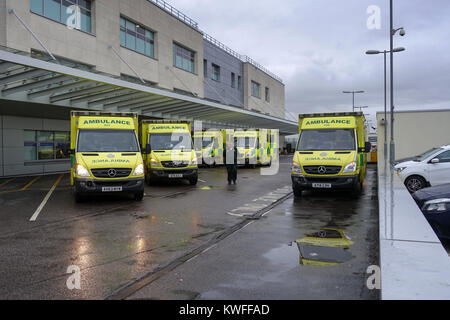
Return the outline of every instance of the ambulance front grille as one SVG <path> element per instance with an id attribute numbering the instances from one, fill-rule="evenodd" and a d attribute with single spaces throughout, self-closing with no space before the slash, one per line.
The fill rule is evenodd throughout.
<path id="1" fill-rule="evenodd" d="M 163 167 L 170 168 L 180 168 L 187 167 L 189 164 L 189 162 L 185 161 L 162 161 L 161 163 Z"/>
<path id="2" fill-rule="evenodd" d="M 334 174 L 338 174 L 341 170 L 342 167 L 340 166 L 303 166 L 304 171 L 308 174 L 323 174 L 327 175 Z M 323 170 L 324 168 L 325 170 L 325 171 Z M 319 169 L 320 167 L 320 171 Z"/>
<path id="3" fill-rule="evenodd" d="M 98 178 L 121 178 L 128 177 L 131 173 L 132 169 L 128 168 L 103 168 L 99 169 L 92 169 L 91 171 L 94 176 Z"/>

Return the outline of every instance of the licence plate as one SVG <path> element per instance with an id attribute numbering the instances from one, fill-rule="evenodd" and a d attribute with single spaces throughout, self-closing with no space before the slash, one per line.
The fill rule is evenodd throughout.
<path id="1" fill-rule="evenodd" d="M 314 188 L 331 188 L 331 184 L 329 183 L 313 183 L 312 186 Z"/>
<path id="2" fill-rule="evenodd" d="M 171 178 L 182 178 L 183 176 L 183 174 L 169 174 L 168 177 Z"/>
<path id="3" fill-rule="evenodd" d="M 102 187 L 102 192 L 118 192 L 122 191 L 122 186 L 117 186 L 119 187 Z"/>

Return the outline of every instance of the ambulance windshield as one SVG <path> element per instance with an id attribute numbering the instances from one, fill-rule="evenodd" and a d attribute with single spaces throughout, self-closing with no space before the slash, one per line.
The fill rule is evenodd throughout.
<path id="1" fill-rule="evenodd" d="M 297 151 L 312 151 L 355 150 L 355 136 L 354 129 L 315 129 L 313 130 L 302 130 L 300 138 L 298 144 Z"/>
<path id="2" fill-rule="evenodd" d="M 139 148 L 134 130 L 80 130 L 78 136 L 77 151 L 80 152 L 139 152 Z"/>

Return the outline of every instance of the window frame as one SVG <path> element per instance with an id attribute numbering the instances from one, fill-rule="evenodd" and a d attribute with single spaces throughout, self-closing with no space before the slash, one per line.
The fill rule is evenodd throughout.
<path id="1" fill-rule="evenodd" d="M 251 80 L 251 96 L 256 98 L 261 99 L 261 92 L 260 87 L 261 89 L 261 84 L 253 80 Z M 255 95 L 254 88 L 258 88 L 257 93 L 259 95 Z"/>
<path id="2" fill-rule="evenodd" d="M 265 87 L 265 100 L 266 102 L 270 102 L 270 91 L 269 87 Z"/>
<path id="3" fill-rule="evenodd" d="M 134 52 L 156 60 L 156 47 L 155 42 L 156 36 L 156 32 L 145 26 L 122 15 L 120 15 L 119 22 L 119 37 L 120 47 L 130 50 Z M 138 40 L 142 40 L 144 47 L 143 52 L 138 50 Z M 134 46 L 128 46 L 128 38 L 133 36 L 134 42 Z M 133 30 L 128 28 L 129 24 L 134 26 Z M 124 33 L 124 44 L 122 41 L 122 33 Z M 147 43 L 149 47 L 149 54 L 147 54 Z M 143 32 L 139 32 L 138 30 L 143 30 Z M 125 23 L 122 26 L 122 21 Z"/>
<path id="4" fill-rule="evenodd" d="M 194 74 L 196 74 L 196 63 L 197 53 L 193 50 L 189 49 L 186 47 L 176 42 L 173 42 L 173 66 L 178 69 Z M 192 70 L 183 67 L 185 61 L 189 62 L 192 66 Z M 181 65 L 177 65 L 177 58 L 178 56 L 181 60 Z M 181 55 L 176 54 L 181 51 Z M 188 55 L 189 53 L 189 57 L 188 59 Z"/>
<path id="5" fill-rule="evenodd" d="M 212 63 L 212 70 L 211 79 L 214 81 L 220 82 L 221 74 L 221 69 L 219 65 Z M 217 79 L 215 79 L 215 76 L 217 76 Z"/>
<path id="6" fill-rule="evenodd" d="M 56 140 L 56 136 L 58 133 L 67 135 L 68 139 L 65 144 L 69 145 L 68 146 L 67 150 L 71 149 L 70 148 L 70 131 L 54 130 L 36 130 L 24 129 L 24 163 L 39 163 L 53 161 L 67 161 L 71 159 L 69 154 L 63 158 L 57 158 L 57 143 L 60 142 Z M 50 133 L 52 136 L 53 158 L 49 159 L 39 159 L 39 149 L 41 142 L 38 141 L 38 132 Z M 35 152 L 35 159 L 31 160 L 25 160 L 25 147 L 27 147 L 26 143 L 32 143 L 35 149 L 34 154 Z M 32 132 L 34 135 L 34 141 L 25 141 L 25 132 Z M 49 143 L 51 142 L 46 142 Z"/>
<path id="7" fill-rule="evenodd" d="M 30 12 L 50 20 L 61 24 L 65 26 L 68 26 L 66 22 L 63 18 L 66 14 L 63 14 L 63 1 L 69 2 L 72 5 L 77 5 L 80 9 L 80 11 L 84 11 L 89 13 L 90 21 L 89 30 L 84 30 L 80 24 L 80 29 L 76 28 L 73 29 L 91 35 L 95 35 L 93 31 L 94 24 L 93 21 L 94 20 L 93 15 L 94 9 L 93 11 L 93 6 L 94 0 L 83 0 L 88 2 L 90 7 L 90 8 L 85 7 L 79 4 L 79 1 L 83 1 L 81 0 L 50 0 L 57 2 L 59 6 L 59 19 L 56 19 L 48 14 L 46 14 L 46 10 L 45 1 L 47 0 L 29 0 L 30 6 Z M 33 11 L 32 1 L 40 1 L 42 5 L 40 12 Z M 82 20 L 82 15 L 80 18 Z"/>

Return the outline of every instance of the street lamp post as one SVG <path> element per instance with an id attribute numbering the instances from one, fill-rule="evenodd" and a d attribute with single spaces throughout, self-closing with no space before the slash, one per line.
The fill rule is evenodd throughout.
<path id="1" fill-rule="evenodd" d="M 343 93 L 351 93 L 352 95 L 352 108 L 354 109 L 352 109 L 354 113 L 355 105 L 355 93 L 364 93 L 364 91 L 343 91 Z"/>
<path id="2" fill-rule="evenodd" d="M 387 53 L 391 53 L 391 50 L 386 50 L 381 51 L 377 50 L 369 50 L 365 53 L 369 55 L 384 53 L 384 118 L 385 122 L 384 129 L 384 156 L 386 160 L 387 154 L 387 100 Z M 401 47 L 392 50 L 394 52 L 400 52 L 405 50 L 405 48 Z M 392 124 L 393 118 L 392 109 L 391 111 L 391 131 L 392 129 Z M 393 135 L 393 131 L 391 134 L 391 141 L 393 136 Z M 390 162 L 393 163 L 393 161 Z"/>

